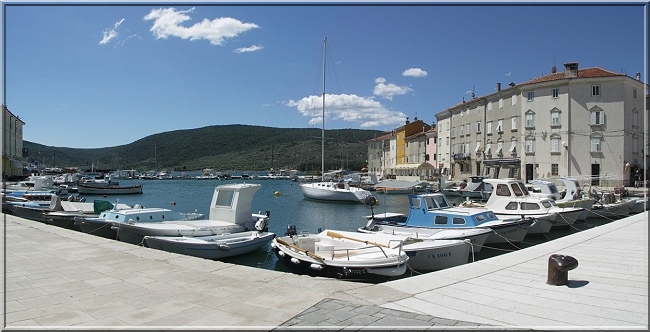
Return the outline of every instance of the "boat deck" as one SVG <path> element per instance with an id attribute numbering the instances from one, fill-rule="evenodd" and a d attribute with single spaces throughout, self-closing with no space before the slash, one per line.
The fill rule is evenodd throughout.
<path id="1" fill-rule="evenodd" d="M 266 270 L 174 254 L 107 239 L 12 216 L 5 214 L 5 329 L 49 328 L 58 327 L 68 328 L 185 327 L 195 329 L 269 329 L 348 327 L 393 327 L 412 330 L 425 328 L 502 329 L 510 327 L 534 329 L 552 329 L 583 328 L 648 330 L 648 216 L 646 212 L 515 252 L 444 270 L 378 284 L 359 283 Z M 546 284 L 549 255 L 553 254 L 569 255 L 579 260 L 578 268 L 568 272 L 568 284 L 559 287 Z"/>

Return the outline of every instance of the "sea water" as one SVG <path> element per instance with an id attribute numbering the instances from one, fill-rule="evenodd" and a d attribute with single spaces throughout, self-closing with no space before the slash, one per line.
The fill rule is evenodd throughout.
<path id="1" fill-rule="evenodd" d="M 298 232 L 316 232 L 327 229 L 346 231 L 355 231 L 366 224 L 368 216 L 374 213 L 391 212 L 409 214 L 408 194 L 385 194 L 377 192 L 373 193 L 380 204 L 372 209 L 363 204 L 328 202 L 305 199 L 299 187 L 299 183 L 291 180 L 261 179 L 242 180 L 194 179 L 195 174 L 188 173 L 188 179 L 142 180 L 120 180 L 121 185 L 143 184 L 143 194 L 98 196 L 83 195 L 88 203 L 96 199 L 106 200 L 114 204 L 121 203 L 132 206 L 136 204 L 146 207 L 168 208 L 180 212 L 194 212 L 203 213 L 208 219 L 211 200 L 216 186 L 231 183 L 259 183 L 261 187 L 254 196 L 252 206 L 253 213 L 270 211 L 269 231 L 281 236 L 285 234 L 288 225 L 295 225 Z M 578 222 L 564 229 L 552 229 L 548 235 L 527 236 L 523 243 L 516 245 L 503 245 L 498 247 L 484 248 L 470 260 L 480 260 L 513 251 L 604 224 L 610 221 L 606 219 L 587 219 L 587 222 Z M 244 256 L 222 259 L 227 262 L 265 269 L 289 272 L 288 268 L 276 258 L 269 245 Z M 463 198 L 449 197 L 450 203 L 461 203 Z"/>

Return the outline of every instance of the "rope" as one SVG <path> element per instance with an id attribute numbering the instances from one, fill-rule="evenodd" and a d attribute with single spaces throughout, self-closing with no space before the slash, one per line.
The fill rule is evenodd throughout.
<path id="1" fill-rule="evenodd" d="M 489 228 L 493 231 L 492 232 L 508 242 L 509 244 L 518 249 L 522 249 L 518 247 L 512 242 L 507 238 L 498 233 L 493 229 Z"/>

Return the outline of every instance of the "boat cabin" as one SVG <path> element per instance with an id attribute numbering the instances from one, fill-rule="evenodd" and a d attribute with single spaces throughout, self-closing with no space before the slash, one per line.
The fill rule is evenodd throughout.
<path id="1" fill-rule="evenodd" d="M 542 196 L 550 198 L 554 200 L 557 200 L 561 198 L 561 196 L 554 182 L 543 180 L 530 180 L 526 187 L 529 192 L 537 194 L 541 194 L 538 196 Z"/>
<path id="2" fill-rule="evenodd" d="M 543 212 L 556 205 L 555 201 L 547 197 L 532 196 L 522 181 L 512 178 L 505 179 L 489 179 L 483 180 L 493 185 L 494 189 L 485 205 L 487 208 L 499 211 L 504 210 L 514 211 L 523 210 L 539 210 Z"/>
<path id="3" fill-rule="evenodd" d="M 409 214 L 407 220 L 401 225 L 416 227 L 449 228 L 474 228 L 486 222 L 499 220 L 491 210 L 456 207 L 452 207 L 442 193 L 431 193 L 427 194 L 409 195 Z"/>

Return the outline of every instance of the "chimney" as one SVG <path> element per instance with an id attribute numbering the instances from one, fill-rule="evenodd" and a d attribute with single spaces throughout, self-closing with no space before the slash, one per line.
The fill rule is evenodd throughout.
<path id="1" fill-rule="evenodd" d="M 636 75 L 636 79 L 637 81 L 641 81 L 641 76 L 640 72 L 637 72 Z"/>
<path id="2" fill-rule="evenodd" d="M 409 118 L 410 117 L 406 117 L 406 124 L 409 124 L 410 123 Z"/>
<path id="3" fill-rule="evenodd" d="M 564 77 L 567 78 L 573 78 L 578 77 L 578 63 L 576 62 L 571 62 L 563 64 L 565 68 Z"/>
<path id="4" fill-rule="evenodd" d="M 499 92 L 501 91 L 501 83 L 497 83 L 497 89 L 496 87 L 498 93 Z"/>

